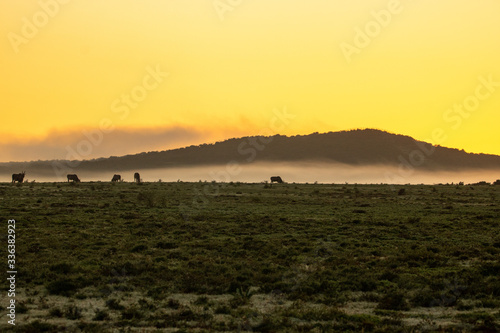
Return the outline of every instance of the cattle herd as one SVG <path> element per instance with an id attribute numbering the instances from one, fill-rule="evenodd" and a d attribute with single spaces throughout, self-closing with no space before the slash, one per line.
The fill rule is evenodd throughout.
<path id="1" fill-rule="evenodd" d="M 22 173 L 16 174 L 12 174 L 12 183 L 21 183 L 25 180 L 24 179 L 26 173 L 23 171 Z M 82 181 L 79 178 L 76 174 L 67 174 L 67 181 L 77 183 Z M 121 175 L 115 174 L 112 179 L 111 182 L 115 182 L 122 181 Z M 141 181 L 140 174 L 136 172 L 134 175 L 134 182 L 140 183 Z"/>
<path id="2" fill-rule="evenodd" d="M 22 183 L 23 181 L 25 176 L 25 172 L 23 171 L 22 173 L 16 174 L 12 174 L 12 183 L 17 183 L 15 182 Z M 67 180 L 68 182 L 79 183 L 80 181 L 79 177 L 75 174 L 67 174 Z M 279 183 L 283 183 L 282 177 L 278 176 L 274 176 L 270 178 L 271 182 L 272 183 L 276 182 Z M 117 182 L 122 181 L 122 177 L 118 174 L 114 174 L 111 180 L 111 182 Z M 135 174 L 134 172 L 134 182 L 139 183 L 141 183 L 141 180 L 140 175 L 137 171 Z"/>
<path id="3" fill-rule="evenodd" d="M 68 174 L 67 177 L 68 182 L 80 182 L 80 180 L 76 174 Z M 111 182 L 119 182 L 123 181 L 121 175 L 118 174 L 114 174 L 111 180 Z M 134 175 L 134 182 L 140 183 L 141 181 L 140 174 L 136 172 Z"/>

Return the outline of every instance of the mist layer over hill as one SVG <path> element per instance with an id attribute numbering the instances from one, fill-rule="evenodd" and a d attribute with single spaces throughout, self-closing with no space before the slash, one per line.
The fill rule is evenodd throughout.
<path id="1" fill-rule="evenodd" d="M 342 184 L 346 183 L 371 184 L 378 184 L 382 183 L 391 184 L 432 184 L 465 182 L 466 184 L 486 181 L 490 183 L 500 178 L 500 170 L 435 171 L 415 170 L 402 172 L 398 167 L 388 166 L 354 166 L 332 163 L 274 163 L 255 163 L 236 166 L 220 165 L 215 165 L 188 167 L 180 167 L 140 170 L 141 179 L 145 182 L 174 182 L 178 181 L 191 182 L 205 181 L 230 182 L 245 182 L 252 183 L 270 181 L 270 176 L 280 175 L 286 183 L 333 183 Z M 106 171 L 100 172 L 82 171 L 77 173 L 82 182 L 95 181 L 110 182 L 114 172 Z M 66 181 L 66 177 L 59 177 L 27 173 L 27 181 L 45 182 Z M 120 171 L 119 173 L 125 182 L 133 182 L 134 171 Z M 0 182 L 10 182 L 10 175 L 1 175 Z"/>
<path id="2" fill-rule="evenodd" d="M 25 170 L 27 174 L 40 179 L 63 179 L 67 173 L 88 174 L 93 179 L 101 179 L 102 175 L 112 173 L 138 171 L 144 174 L 150 174 L 155 169 L 165 169 L 167 172 L 156 172 L 157 176 L 150 180 L 157 180 L 166 174 L 170 180 L 186 178 L 190 180 L 224 180 L 228 173 L 233 178 L 228 181 L 261 181 L 265 173 L 285 174 L 294 181 L 314 181 L 331 182 L 356 181 L 359 177 L 359 182 L 388 183 L 425 182 L 416 180 L 408 181 L 417 174 L 433 174 L 433 177 L 447 173 L 457 175 L 464 172 L 468 174 L 484 174 L 484 170 L 488 170 L 494 178 L 500 169 L 500 155 L 473 154 L 458 150 L 433 145 L 405 136 L 393 134 L 377 130 L 354 130 L 348 131 L 288 137 L 279 135 L 270 137 L 257 136 L 232 139 L 221 142 L 164 151 L 80 161 L 44 161 L 4 163 L 0 164 L 0 174 L 3 181 L 8 181 L 11 174 Z M 188 175 L 188 177 L 175 176 L 171 179 L 171 174 Z M 264 162 L 267 166 L 260 170 Z M 373 175 L 368 178 L 362 175 Z M 255 176 L 247 176 L 254 172 Z M 358 173 L 363 176 L 353 176 Z M 200 172 L 193 172 L 196 168 Z"/>

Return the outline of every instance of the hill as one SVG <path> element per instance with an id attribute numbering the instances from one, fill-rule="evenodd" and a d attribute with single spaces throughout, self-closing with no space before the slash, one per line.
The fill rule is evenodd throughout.
<path id="1" fill-rule="evenodd" d="M 185 167 L 207 165 L 222 165 L 232 162 L 244 164 L 255 162 L 283 162 L 288 163 L 313 162 L 341 163 L 355 166 L 378 165 L 410 165 L 417 169 L 432 171 L 452 171 L 471 169 L 500 169 L 500 156 L 494 155 L 468 153 L 462 150 L 447 148 L 416 140 L 408 136 L 393 134 L 375 129 L 367 129 L 294 136 L 289 137 L 280 135 L 268 137 L 259 136 L 235 138 L 211 144 L 205 144 L 164 151 L 147 152 L 131 155 L 80 161 L 41 161 L 0 163 L 0 172 L 5 174 L 25 170 L 32 173 L 43 174 L 54 174 L 54 165 L 61 173 L 67 169 L 75 172 L 82 171 L 114 171 L 139 170 L 151 168 Z"/>

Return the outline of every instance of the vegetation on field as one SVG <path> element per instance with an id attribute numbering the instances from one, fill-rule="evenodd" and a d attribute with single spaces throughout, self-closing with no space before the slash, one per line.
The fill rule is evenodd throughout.
<path id="1" fill-rule="evenodd" d="M 19 292 L 16 332 L 56 332 L 62 330 L 95 332 L 115 330 L 182 332 L 186 331 L 325 332 L 331 331 L 356 332 L 449 332 L 464 331 L 495 332 L 500 330 L 500 186 L 441 185 L 425 186 L 286 184 L 196 183 L 97 183 L 0 184 L 0 215 L 3 220 L 16 219 L 16 244 Z"/>

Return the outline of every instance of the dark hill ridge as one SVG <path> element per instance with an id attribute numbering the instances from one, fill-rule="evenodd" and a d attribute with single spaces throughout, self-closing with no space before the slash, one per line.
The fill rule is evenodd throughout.
<path id="1" fill-rule="evenodd" d="M 413 161 L 413 167 L 433 171 L 475 169 L 500 169 L 500 156 L 495 155 L 467 153 L 461 150 L 442 147 L 415 140 L 408 136 L 398 135 L 378 130 L 367 129 L 298 136 L 247 137 L 231 139 L 215 143 L 157 152 L 152 152 L 82 161 L 71 171 L 115 171 L 138 170 L 151 168 L 182 167 L 206 165 L 222 165 L 232 161 L 243 164 L 254 162 L 320 162 L 341 163 L 351 165 L 390 165 L 395 166 Z M 0 165 L 1 173 L 14 172 L 21 170 L 47 174 L 53 172 L 52 161 L 5 163 Z M 63 165 L 68 165 L 67 161 L 57 161 Z"/>

